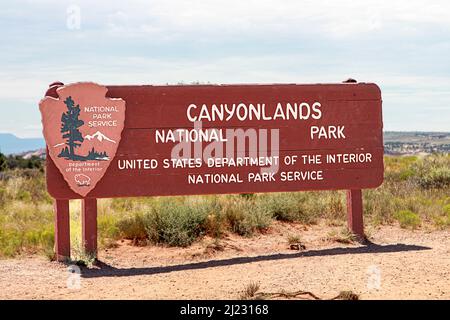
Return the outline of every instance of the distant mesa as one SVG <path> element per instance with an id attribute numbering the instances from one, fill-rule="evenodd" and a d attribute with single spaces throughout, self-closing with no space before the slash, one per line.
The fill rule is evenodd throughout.
<path id="1" fill-rule="evenodd" d="M 41 159 L 45 159 L 46 157 L 46 150 L 45 148 L 41 148 L 37 150 L 33 150 L 16 154 L 15 155 L 20 157 L 24 159 L 30 159 L 34 157 L 40 158 Z"/>
<path id="2" fill-rule="evenodd" d="M 83 138 L 90 141 L 94 139 L 96 139 L 101 142 L 104 140 L 107 141 L 114 143 L 116 143 L 117 142 L 109 138 L 105 135 L 99 131 L 98 131 L 91 135 L 87 135 Z"/>
<path id="3" fill-rule="evenodd" d="M 0 152 L 7 155 L 14 154 L 18 154 L 26 152 L 32 150 L 36 150 L 40 149 L 45 148 L 45 143 L 44 139 L 40 138 L 20 138 L 12 134 L 8 133 L 0 133 Z"/>

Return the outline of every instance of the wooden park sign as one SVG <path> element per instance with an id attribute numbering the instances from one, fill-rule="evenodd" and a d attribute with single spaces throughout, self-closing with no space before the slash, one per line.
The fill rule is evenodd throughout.
<path id="1" fill-rule="evenodd" d="M 381 92 L 376 84 L 356 83 L 301 85 L 294 84 L 250 85 L 135 86 L 102 86 L 92 83 L 77 83 L 68 85 L 53 83 L 40 103 L 47 149 L 47 185 L 50 195 L 55 198 L 56 223 L 55 230 L 56 255 L 59 261 L 70 256 L 69 221 L 69 199 L 82 199 L 83 242 L 87 251 L 97 252 L 97 198 L 237 193 L 250 193 L 311 190 L 347 190 L 348 221 L 350 230 L 363 237 L 362 202 L 361 189 L 378 187 L 382 182 L 384 174 L 381 99 Z"/>

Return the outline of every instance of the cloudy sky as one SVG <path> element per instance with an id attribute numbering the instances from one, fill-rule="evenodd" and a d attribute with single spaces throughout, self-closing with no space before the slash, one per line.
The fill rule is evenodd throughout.
<path id="1" fill-rule="evenodd" d="M 385 130 L 450 131 L 450 1 L 390 1 L 321 1 L 261 0 L 191 1 L 187 0 L 87 1 L 2 1 L 0 12 L 0 132 L 10 132 L 22 137 L 41 137 L 41 129 L 38 103 L 49 83 L 58 80 L 63 82 L 92 81 L 104 84 L 159 84 L 198 81 L 216 83 L 298 83 L 339 82 L 351 76 L 361 82 L 376 82 L 382 89 Z"/>

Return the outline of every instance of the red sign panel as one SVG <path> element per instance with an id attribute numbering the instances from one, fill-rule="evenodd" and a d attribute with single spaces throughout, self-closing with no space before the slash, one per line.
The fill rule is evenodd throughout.
<path id="1" fill-rule="evenodd" d="M 178 195 L 225 193 L 244 193 L 336 189 L 356 189 L 377 187 L 383 182 L 383 148 L 381 102 L 381 92 L 375 84 L 343 84 L 295 85 L 213 85 L 179 86 L 107 86 L 106 97 L 112 101 L 124 101 L 126 106 L 124 127 L 108 131 L 110 135 L 120 135 L 114 139 L 100 130 L 106 137 L 117 142 L 117 150 L 114 157 L 108 158 L 109 164 L 94 187 L 82 193 L 70 188 L 53 157 L 49 157 L 47 163 L 47 181 L 50 194 L 56 199 L 70 199 L 85 196 L 95 198 L 137 196 Z M 60 89 L 51 94 L 62 102 L 70 93 L 70 85 L 66 90 Z M 96 116 L 100 121 L 109 119 L 109 111 L 102 110 Z M 81 107 L 97 104 L 86 96 Z M 52 146 L 47 135 L 47 143 L 50 154 Z M 83 165 L 79 174 L 85 174 Z M 63 91 L 65 96 L 57 95 Z"/>

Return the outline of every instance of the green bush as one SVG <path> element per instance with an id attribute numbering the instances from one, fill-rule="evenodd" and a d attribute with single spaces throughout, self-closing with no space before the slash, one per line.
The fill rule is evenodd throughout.
<path id="1" fill-rule="evenodd" d="M 440 188 L 450 188 L 450 155 L 432 155 L 434 156 L 425 157 L 415 164 L 415 169 L 418 173 L 417 178 L 417 182 L 419 186 L 425 189 Z"/>
<path id="2" fill-rule="evenodd" d="M 213 211 L 215 212 L 209 214 L 205 222 L 205 233 L 212 237 L 217 238 L 215 239 L 219 238 L 226 232 L 227 228 L 227 223 L 224 214 L 223 214 L 219 211 Z"/>
<path id="3" fill-rule="evenodd" d="M 137 243 L 148 238 L 145 224 L 144 215 L 138 212 L 130 216 L 125 217 L 117 222 L 117 227 L 119 235 L 123 238 L 132 240 Z"/>
<path id="4" fill-rule="evenodd" d="M 173 246 L 180 246 L 184 247 L 189 245 L 195 241 L 205 230 L 204 225 L 210 209 L 207 203 L 202 201 L 198 203 L 190 203 L 181 198 L 179 199 L 174 198 L 172 199 L 164 199 L 151 208 L 151 211 L 144 216 L 145 222 L 145 226 L 149 240 L 155 243 L 164 243 Z"/>
<path id="5" fill-rule="evenodd" d="M 302 201 L 301 205 L 303 214 L 300 221 L 306 224 L 314 224 L 318 218 L 323 217 L 327 211 L 329 206 L 327 199 L 327 192 L 314 191 L 316 192 L 306 192 L 300 193 L 306 195 L 306 198 Z"/>
<path id="6" fill-rule="evenodd" d="M 46 253 L 53 250 L 54 244 L 54 226 L 50 224 L 38 230 L 29 230 L 25 232 L 23 237 L 25 240 L 23 244 L 25 248 L 29 247 L 34 248 L 38 251 Z"/>
<path id="7" fill-rule="evenodd" d="M 0 189 L 4 190 L 3 198 L 7 198 L 10 200 L 16 200 L 31 201 L 35 203 L 45 202 L 51 204 L 52 200 L 47 191 L 44 173 L 35 169 L 28 170 L 23 170 L 13 170 L 2 173 L 3 177 L 0 180 Z"/>
<path id="8" fill-rule="evenodd" d="M 434 222 L 437 227 L 442 229 L 448 227 L 450 227 L 450 205 L 447 205 L 443 207 L 443 211 L 444 215 L 435 215 L 433 218 Z"/>
<path id="9" fill-rule="evenodd" d="M 0 171 L 12 170 L 19 169 L 35 169 L 43 171 L 44 164 L 44 160 L 36 156 L 32 156 L 31 158 L 25 159 L 20 156 L 15 155 L 10 155 L 7 157 L 0 153 Z"/>
<path id="10" fill-rule="evenodd" d="M 397 205 L 395 201 L 395 197 L 390 189 L 386 187 L 379 187 L 381 188 L 364 190 L 363 197 L 363 204 L 364 214 L 370 218 L 373 223 L 378 224 L 391 223 L 393 220 L 393 216 L 397 210 Z"/>
<path id="11" fill-rule="evenodd" d="M 424 188 L 444 188 L 450 186 L 450 168 L 433 168 L 427 173 L 422 175 L 419 180 L 419 185 Z"/>
<path id="12" fill-rule="evenodd" d="M 449 227 L 450 225 L 450 204 L 448 204 L 443 207 L 443 211 L 444 215 L 436 215 L 434 218 L 435 223 L 438 227 L 442 228 Z"/>
<path id="13" fill-rule="evenodd" d="M 399 182 L 408 180 L 416 175 L 416 171 L 413 167 L 418 160 L 418 156 L 385 156 L 384 158 L 385 172 L 385 176 L 386 180 L 391 181 L 399 181 Z"/>
<path id="14" fill-rule="evenodd" d="M 263 211 L 265 215 L 266 215 L 281 221 L 294 222 L 299 222 L 307 224 L 314 223 L 317 217 L 318 216 L 326 211 L 327 207 L 319 193 L 314 194 L 311 192 L 304 192 L 298 193 L 293 192 L 289 193 L 284 193 L 262 194 L 255 200 L 257 201 L 256 205 L 258 209 Z"/>
<path id="15" fill-rule="evenodd" d="M 399 172 L 398 177 L 399 180 L 402 181 L 406 181 L 415 176 L 416 174 L 416 172 L 411 168 L 407 168 Z"/>
<path id="16" fill-rule="evenodd" d="M 114 241 L 120 237 L 119 232 L 119 222 L 115 216 L 111 214 L 99 214 L 97 218 L 98 229 L 99 239 L 99 245 L 102 247 L 109 247 L 114 246 Z"/>
<path id="17" fill-rule="evenodd" d="M 421 221 L 419 216 L 415 213 L 409 210 L 401 210 L 397 212 L 396 211 L 395 217 L 399 222 L 401 227 L 404 228 L 412 228 L 414 229 L 420 226 Z"/>
<path id="18" fill-rule="evenodd" d="M 256 202 L 254 198 L 248 199 L 240 197 L 228 196 L 223 204 L 222 211 L 227 222 L 232 232 L 236 233 L 243 236 L 248 236 L 259 230 L 262 230 L 268 227 L 271 221 L 272 215 L 270 211 L 262 209 L 260 205 Z"/>
<path id="19" fill-rule="evenodd" d="M 17 231 L 13 230 L 8 230 L 1 226 L 0 227 L 0 257 L 12 257 L 19 253 L 22 246 L 22 240 L 20 235 Z"/>
<path id="20" fill-rule="evenodd" d="M 259 205 L 261 209 L 267 211 L 267 214 L 276 219 L 282 221 L 286 221 L 290 222 L 299 220 L 302 214 L 301 209 L 301 201 L 298 196 L 298 194 L 292 193 L 278 193 L 276 194 L 271 194 L 265 195 L 260 197 Z"/>
<path id="21" fill-rule="evenodd" d="M 34 253 L 39 252 L 47 254 L 53 251 L 54 243 L 54 231 L 52 223 L 40 226 L 36 229 L 29 229 L 17 226 L 0 225 L 0 257 L 13 257 L 19 254 L 26 252 Z"/>
<path id="22" fill-rule="evenodd" d="M 448 204 L 444 206 L 443 209 L 444 212 L 449 219 L 450 219 L 450 204 Z"/>
<path id="23" fill-rule="evenodd" d="M 53 209 L 51 205 L 43 203 L 36 204 L 30 201 L 24 201 L 16 199 L 12 199 L 8 196 L 3 204 L 0 208 L 0 256 L 8 257 L 17 255 L 26 252 L 47 252 L 53 250 L 53 227 L 54 223 L 53 218 Z M 5 193 L 9 194 L 10 190 Z"/>

